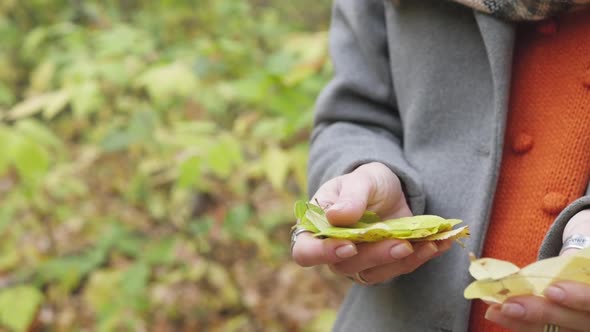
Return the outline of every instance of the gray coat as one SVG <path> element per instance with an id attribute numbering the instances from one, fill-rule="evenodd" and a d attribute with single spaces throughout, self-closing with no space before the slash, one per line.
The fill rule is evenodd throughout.
<path id="1" fill-rule="evenodd" d="M 321 184 L 366 162 L 379 161 L 389 166 L 401 179 L 414 214 L 435 214 L 451 218 L 461 218 L 470 225 L 472 235 L 465 249 L 457 247 L 408 275 L 401 276 L 386 284 L 371 287 L 353 286 L 343 305 L 335 326 L 335 331 L 467 331 L 470 303 L 463 298 L 463 290 L 471 281 L 468 271 L 468 252 L 480 253 L 488 224 L 501 159 L 506 116 L 515 30 L 513 25 L 448 1 L 432 0 L 401 1 L 401 5 L 395 7 L 390 0 L 336 0 L 333 13 L 330 44 L 335 76 L 318 98 L 315 127 L 312 135 L 309 168 L 310 193 L 314 193 Z M 539 257 L 556 256 L 561 246 L 561 237 L 565 224 L 574 213 L 590 206 L 590 197 L 587 193 L 560 213 L 540 248 Z"/>

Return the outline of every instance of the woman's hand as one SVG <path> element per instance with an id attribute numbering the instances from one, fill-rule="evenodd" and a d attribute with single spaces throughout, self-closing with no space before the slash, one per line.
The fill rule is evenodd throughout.
<path id="1" fill-rule="evenodd" d="M 301 233 L 297 237 L 292 254 L 295 261 L 302 266 L 328 265 L 333 272 L 352 278 L 363 284 L 375 284 L 387 281 L 397 276 L 411 272 L 429 260 L 449 249 L 452 245 L 452 241 L 424 242 L 413 246 L 406 240 L 384 240 L 379 242 L 355 244 L 351 241 L 338 239 L 316 239 L 309 233 Z M 346 226 L 355 223 L 367 209 L 375 212 L 381 217 L 386 219 L 403 217 L 412 215 L 402 190 L 400 180 L 388 167 L 379 163 L 370 163 L 359 167 L 351 173 L 330 180 L 319 189 L 312 201 L 317 201 L 323 208 L 327 208 L 326 215 L 330 223 L 337 226 Z"/>
<path id="2" fill-rule="evenodd" d="M 590 331 L 590 285 L 576 282 L 556 282 L 545 291 L 545 298 L 533 296 L 521 296 L 512 298 L 501 305 L 491 305 L 486 314 L 486 318 L 513 331 L 524 332 L 542 332 L 546 324 L 553 324 L 559 327 L 560 332 L 574 332 Z M 584 210 L 575 215 L 568 223 L 563 236 L 564 240 L 574 234 L 580 234 L 590 236 L 590 210 Z M 562 255 L 571 255 L 579 249 L 570 249 L 563 252 Z"/>

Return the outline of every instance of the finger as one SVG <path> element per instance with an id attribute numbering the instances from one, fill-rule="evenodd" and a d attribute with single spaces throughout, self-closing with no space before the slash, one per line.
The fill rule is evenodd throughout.
<path id="1" fill-rule="evenodd" d="M 293 249 L 292 255 L 295 262 L 304 267 L 313 266 L 323 264 L 330 264 L 344 260 L 357 254 L 358 252 L 357 248 L 351 241 L 338 239 L 319 239 L 314 237 L 309 233 L 302 233 L 297 236 Z"/>
<path id="2" fill-rule="evenodd" d="M 485 318 L 501 326 L 506 328 L 511 331 L 522 332 L 541 332 L 546 330 L 545 327 L 546 323 L 532 323 L 513 318 L 504 314 L 501 309 L 501 305 L 497 304 L 492 304 L 488 309 L 485 315 Z M 572 329 L 558 325 L 560 332 L 578 332 L 583 331 L 578 329 Z"/>
<path id="3" fill-rule="evenodd" d="M 311 202 L 315 203 L 317 202 L 321 208 L 325 210 L 337 202 L 339 196 L 338 192 L 339 192 L 341 177 L 337 177 L 328 181 L 318 189 L 318 190 L 314 195 L 311 200 Z"/>
<path id="4" fill-rule="evenodd" d="M 496 304 L 490 306 L 486 312 L 485 317 L 486 319 L 510 330 L 510 331 L 527 332 L 539 332 L 543 331 L 543 326 L 540 327 L 534 324 L 529 323 L 525 322 L 505 316 L 501 311 L 501 306 Z"/>
<path id="5" fill-rule="evenodd" d="M 412 246 L 408 241 L 402 240 L 384 240 L 373 243 L 366 243 L 358 244 L 358 254 L 353 257 L 338 263 L 333 266 L 333 269 L 344 275 L 351 275 L 357 272 L 368 269 L 373 267 L 397 262 L 411 254 L 414 250 Z"/>
<path id="6" fill-rule="evenodd" d="M 549 323 L 557 325 L 563 328 L 568 328 L 574 330 L 583 326 L 590 326 L 590 317 L 589 313 L 575 310 L 561 306 L 544 298 L 535 296 L 522 296 L 513 298 L 501 305 L 501 311 L 505 316 L 533 324 L 542 325 Z"/>
<path id="7" fill-rule="evenodd" d="M 436 255 L 433 257 L 437 257 L 440 256 L 450 249 L 451 249 L 453 244 L 453 240 L 441 240 L 439 241 L 438 241 L 433 242 L 437 245 L 438 251 Z"/>
<path id="8" fill-rule="evenodd" d="M 338 197 L 334 204 L 329 207 L 326 212 L 326 216 L 330 223 L 336 226 L 348 226 L 358 221 L 366 209 L 369 198 L 374 190 L 375 184 L 371 177 L 367 174 L 363 172 L 355 172 L 338 177 L 338 188 L 337 186 Z"/>
<path id="9" fill-rule="evenodd" d="M 590 316 L 590 286 L 581 283 L 571 282 L 557 282 L 547 288 L 544 295 L 551 301 L 569 308 L 580 311 L 585 312 Z"/>
<path id="10" fill-rule="evenodd" d="M 431 259 L 435 258 L 449 249 L 450 248 L 438 248 L 434 242 L 422 243 L 424 244 L 415 245 L 415 253 L 399 262 L 377 267 L 363 271 L 363 278 L 371 284 L 386 282 L 400 275 L 411 273 Z"/>
<path id="11" fill-rule="evenodd" d="M 574 255 L 579 252 L 580 249 L 574 248 L 570 248 L 560 253 L 560 256 L 565 256 Z"/>

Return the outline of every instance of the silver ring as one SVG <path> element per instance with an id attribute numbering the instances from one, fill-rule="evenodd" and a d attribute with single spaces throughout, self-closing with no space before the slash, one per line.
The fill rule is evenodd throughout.
<path id="1" fill-rule="evenodd" d="M 369 285 L 369 283 L 366 279 L 362 277 L 361 272 L 363 271 L 355 273 L 354 278 L 355 281 L 360 284 L 365 285 Z"/>
<path id="2" fill-rule="evenodd" d="M 590 247 L 590 236 L 587 236 L 579 234 L 575 234 L 570 236 L 564 241 L 560 254 L 569 249 L 582 249 Z"/>
<path id="3" fill-rule="evenodd" d="M 296 242 L 297 236 L 301 234 L 302 233 L 308 232 L 310 233 L 312 232 L 308 230 L 300 227 L 293 227 L 291 231 L 291 238 L 290 236 L 291 241 L 290 250 L 291 254 L 293 253 L 293 249 Z"/>
<path id="4" fill-rule="evenodd" d="M 550 324 L 546 324 L 545 323 L 543 332 L 558 332 L 560 331 L 560 327 L 558 325 Z"/>

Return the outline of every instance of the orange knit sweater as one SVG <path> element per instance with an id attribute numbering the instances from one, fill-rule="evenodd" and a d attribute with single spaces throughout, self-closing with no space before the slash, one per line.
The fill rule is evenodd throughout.
<path id="1" fill-rule="evenodd" d="M 515 53 L 512 84 L 507 127 L 499 180 L 492 212 L 491 221 L 483 251 L 483 256 L 511 261 L 520 266 L 535 262 L 538 249 L 549 227 L 559 212 L 568 204 L 583 194 L 590 177 L 590 11 L 567 14 L 559 19 L 520 26 Z M 469 330 L 475 332 L 507 331 L 483 319 L 487 307 L 482 301 L 474 301 Z"/>

